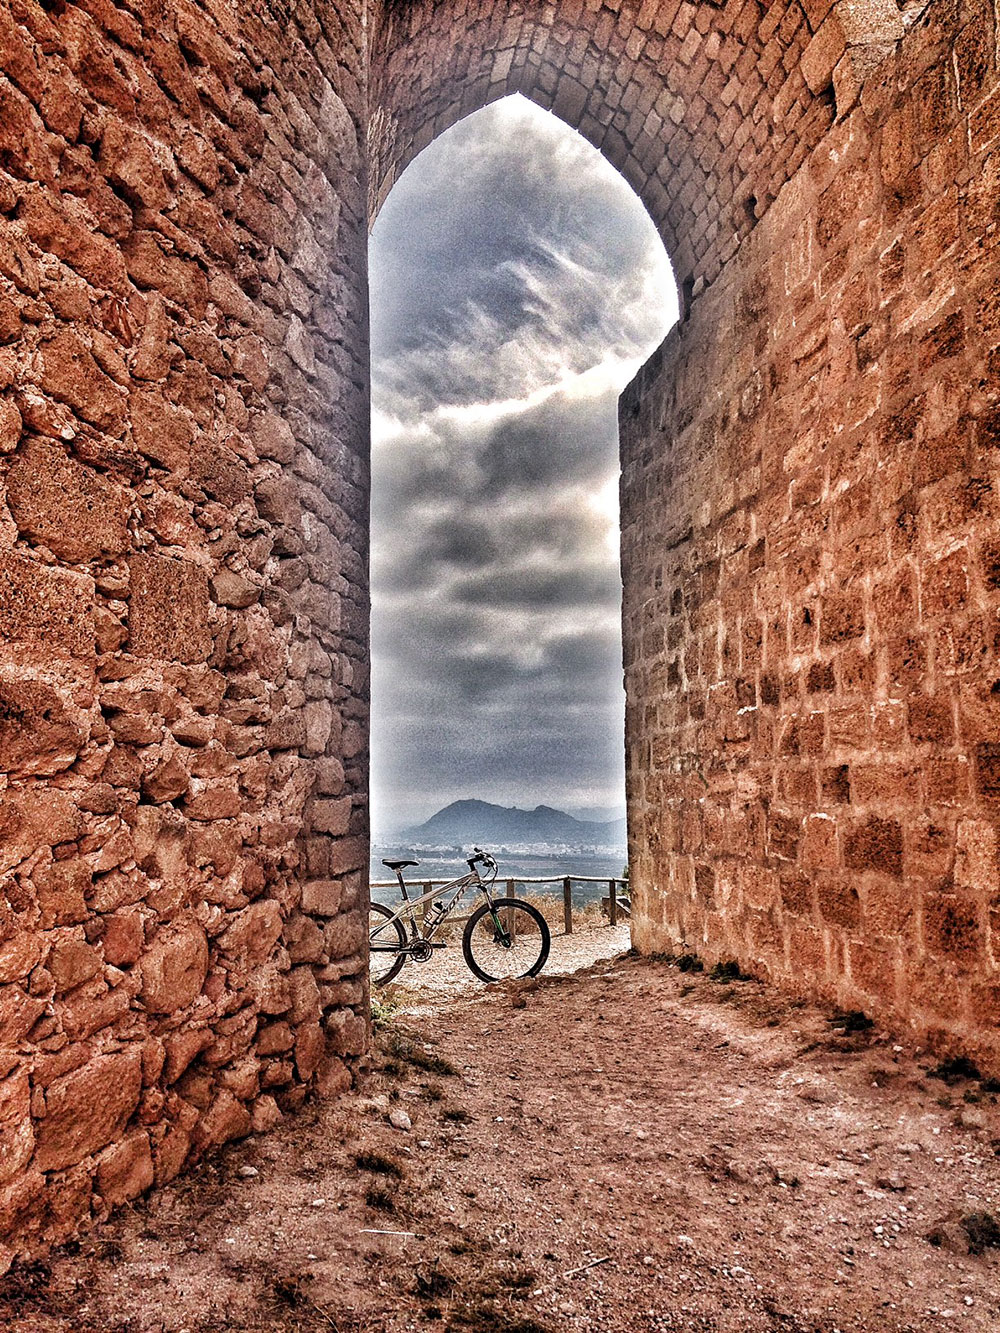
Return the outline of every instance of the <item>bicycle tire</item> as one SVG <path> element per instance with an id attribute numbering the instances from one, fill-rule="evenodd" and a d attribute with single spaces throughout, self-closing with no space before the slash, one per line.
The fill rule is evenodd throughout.
<path id="1" fill-rule="evenodd" d="M 369 972 L 372 985 L 376 987 L 384 986 L 396 976 L 402 968 L 406 960 L 405 955 L 396 954 L 389 966 L 381 970 L 376 970 L 376 959 L 380 968 L 381 960 L 391 955 L 369 952 Z M 371 902 L 369 908 L 369 944 L 377 925 L 372 921 L 373 916 L 390 920 L 394 914 L 391 909 L 382 904 Z M 407 945 L 407 935 L 401 921 L 397 919 L 393 924 L 395 928 L 396 936 L 399 947 Z M 389 943 L 388 938 L 382 942 Z"/>
<path id="2" fill-rule="evenodd" d="M 472 915 L 466 925 L 462 942 L 465 961 L 475 976 L 487 982 L 534 976 L 540 972 L 548 957 L 551 940 L 548 925 L 538 909 L 521 899 L 509 897 L 493 899 L 493 908 L 508 910 L 517 914 L 524 924 L 515 927 L 515 941 L 509 948 L 498 944 L 489 904 L 484 903 Z M 513 966 L 496 967 L 505 960 L 510 960 Z"/>

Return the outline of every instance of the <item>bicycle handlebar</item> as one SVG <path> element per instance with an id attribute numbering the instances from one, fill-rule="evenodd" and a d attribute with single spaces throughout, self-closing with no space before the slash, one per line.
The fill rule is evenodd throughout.
<path id="1" fill-rule="evenodd" d="M 478 847 L 474 847 L 475 855 L 467 860 L 470 870 L 474 870 L 477 864 L 481 863 L 495 870 L 497 869 L 497 865 L 492 855 Z"/>

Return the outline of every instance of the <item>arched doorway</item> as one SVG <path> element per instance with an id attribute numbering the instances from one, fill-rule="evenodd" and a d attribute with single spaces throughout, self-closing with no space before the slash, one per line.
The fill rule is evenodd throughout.
<path id="1" fill-rule="evenodd" d="M 676 291 L 665 252 L 640 201 L 601 155 L 560 121 L 519 96 L 494 103 L 451 127 L 411 163 L 379 214 L 371 245 L 373 412 L 372 564 L 373 620 L 372 802 L 375 879 L 385 850 L 415 836 L 457 844 L 490 841 L 473 811 L 465 834 L 461 810 L 414 836 L 412 829 L 447 806 L 475 799 L 526 813 L 542 805 L 568 816 L 562 838 L 522 820 L 521 857 L 503 873 L 545 874 L 522 859 L 562 841 L 565 853 L 617 837 L 591 874 L 621 874 L 624 829 L 609 829 L 624 814 L 618 508 L 617 397 L 676 317 Z"/>

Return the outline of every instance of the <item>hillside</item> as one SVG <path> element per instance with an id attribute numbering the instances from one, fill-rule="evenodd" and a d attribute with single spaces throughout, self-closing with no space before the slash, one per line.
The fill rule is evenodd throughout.
<path id="1" fill-rule="evenodd" d="M 478 800 L 467 799 L 454 802 L 423 823 L 405 831 L 404 837 L 414 843 L 477 845 L 514 844 L 518 845 L 561 844 L 624 847 L 626 842 L 625 819 L 597 823 L 578 819 L 562 811 L 541 804 L 533 810 L 505 807 Z"/>

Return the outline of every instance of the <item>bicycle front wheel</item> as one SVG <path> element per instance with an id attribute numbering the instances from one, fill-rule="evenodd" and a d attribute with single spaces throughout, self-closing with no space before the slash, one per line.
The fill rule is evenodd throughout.
<path id="1" fill-rule="evenodd" d="M 371 983 L 378 987 L 386 984 L 396 976 L 404 965 L 405 957 L 400 951 L 407 943 L 406 931 L 400 920 L 391 921 L 393 913 L 386 905 L 372 902 L 369 908 L 369 967 Z"/>
<path id="2" fill-rule="evenodd" d="M 485 981 L 505 980 L 536 975 L 544 965 L 550 949 L 550 932 L 544 917 L 534 906 L 517 898 L 503 897 L 484 904 L 475 911 L 467 923 L 463 936 L 463 953 L 468 966 L 476 976 Z"/>

